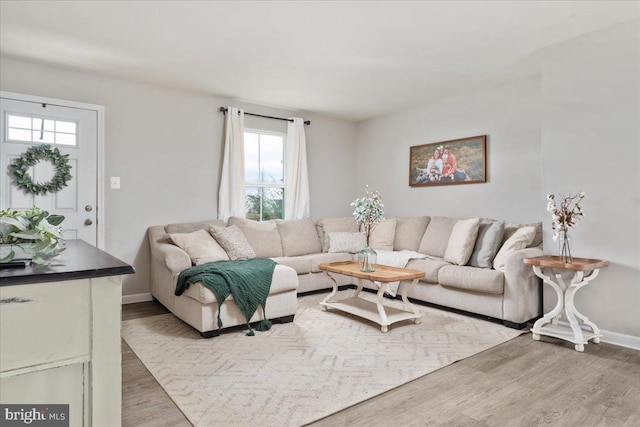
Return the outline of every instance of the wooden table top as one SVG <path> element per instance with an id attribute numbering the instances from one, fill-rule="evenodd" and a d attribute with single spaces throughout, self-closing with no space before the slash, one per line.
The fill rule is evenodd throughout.
<path id="1" fill-rule="evenodd" d="M 318 266 L 320 270 L 336 273 L 358 278 L 385 283 L 399 281 L 421 278 L 425 276 L 425 272 L 417 270 L 381 265 L 376 265 L 374 272 L 361 272 L 359 263 L 355 261 L 343 261 L 345 262 L 323 263 Z"/>
<path id="2" fill-rule="evenodd" d="M 526 258 L 522 261 L 526 264 L 536 266 L 562 268 L 579 271 L 587 271 L 607 267 L 610 263 L 605 260 L 573 257 L 573 262 L 569 263 L 560 260 L 560 256 L 538 256 L 540 257 Z"/>

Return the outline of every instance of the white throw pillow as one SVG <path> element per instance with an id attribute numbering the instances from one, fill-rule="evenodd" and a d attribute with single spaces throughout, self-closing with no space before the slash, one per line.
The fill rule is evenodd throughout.
<path id="1" fill-rule="evenodd" d="M 229 260 L 227 253 L 206 230 L 200 230 L 190 233 L 175 233 L 169 234 L 170 240 L 177 246 L 184 250 L 188 254 L 191 259 L 193 264 L 198 265 L 210 262 Z"/>
<path id="2" fill-rule="evenodd" d="M 331 253 L 344 252 L 355 253 L 360 251 L 366 246 L 366 237 L 364 233 L 358 232 L 353 233 L 351 232 L 329 232 L 327 234 L 329 242 L 329 247 L 328 252 Z"/>
<path id="3" fill-rule="evenodd" d="M 382 220 L 373 230 L 370 236 L 369 246 L 375 250 L 380 250 L 393 251 L 394 247 L 395 233 L 397 223 L 395 218 Z"/>
<path id="4" fill-rule="evenodd" d="M 493 261 L 493 269 L 504 271 L 507 258 L 515 251 L 526 248 L 527 246 L 531 244 L 535 237 L 536 232 L 534 226 L 527 226 L 519 229 L 510 237 L 507 239 L 498 252 Z"/>
<path id="5" fill-rule="evenodd" d="M 227 253 L 231 260 L 256 258 L 256 255 L 242 231 L 237 226 L 233 225 L 228 227 L 210 226 L 209 231 L 211 234 Z"/>
<path id="6" fill-rule="evenodd" d="M 461 265 L 465 265 L 468 261 L 473 251 L 477 236 L 480 222 L 480 218 L 471 218 L 473 219 L 459 220 L 454 226 L 448 242 L 444 257 L 444 260 L 453 264 Z"/>

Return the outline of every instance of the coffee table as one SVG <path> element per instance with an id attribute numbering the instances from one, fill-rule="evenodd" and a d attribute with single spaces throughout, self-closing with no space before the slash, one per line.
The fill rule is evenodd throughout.
<path id="1" fill-rule="evenodd" d="M 377 265 L 375 272 L 361 272 L 359 263 L 354 261 L 347 261 L 343 262 L 325 263 L 319 265 L 319 269 L 324 271 L 333 282 L 332 292 L 320 304 L 325 311 L 330 308 L 352 314 L 379 324 L 383 333 L 388 332 L 388 328 L 391 324 L 405 320 L 413 320 L 415 324 L 420 324 L 422 314 L 407 300 L 407 291 L 417 284 L 418 280 L 426 275 L 423 271 L 381 265 Z M 404 305 L 404 310 L 384 305 L 384 293 L 389 283 L 404 280 L 412 280 L 411 284 L 403 289 L 401 294 Z M 339 289 L 336 281 L 330 273 L 349 276 L 357 279 L 357 288 L 352 296 L 337 300 L 333 298 Z M 373 302 L 359 297 L 363 287 L 363 279 L 371 280 L 378 285 L 377 301 Z"/>

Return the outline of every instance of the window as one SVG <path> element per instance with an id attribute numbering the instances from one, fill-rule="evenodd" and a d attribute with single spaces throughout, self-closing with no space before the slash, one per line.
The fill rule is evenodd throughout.
<path id="1" fill-rule="evenodd" d="M 247 218 L 259 221 L 284 218 L 284 194 L 285 190 L 284 173 L 284 135 L 253 130 L 247 130 L 244 134 L 245 178 L 245 210 Z"/>
<path id="2" fill-rule="evenodd" d="M 33 142 L 72 146 L 77 145 L 77 133 L 78 125 L 76 121 L 62 120 L 51 118 L 21 115 L 8 113 L 6 117 L 6 138 L 8 141 L 23 142 Z"/>

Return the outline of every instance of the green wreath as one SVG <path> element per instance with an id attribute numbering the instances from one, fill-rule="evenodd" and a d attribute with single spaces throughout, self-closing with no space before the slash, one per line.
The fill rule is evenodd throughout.
<path id="1" fill-rule="evenodd" d="M 36 195 L 44 195 L 48 193 L 55 193 L 67 186 L 67 182 L 73 177 L 70 173 L 71 167 L 68 163 L 68 154 L 63 155 L 58 148 L 53 148 L 47 144 L 29 147 L 23 154 L 12 162 L 9 166 L 9 171 L 16 186 L 25 192 Z M 30 168 L 43 160 L 48 160 L 53 164 L 55 171 L 54 175 L 49 182 L 41 183 L 34 182 L 28 172 Z"/>

